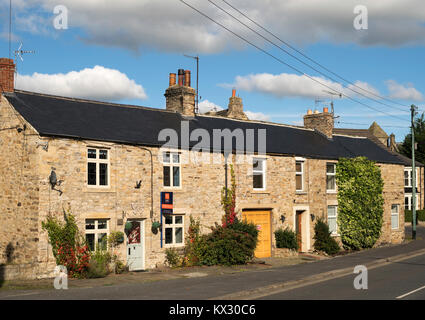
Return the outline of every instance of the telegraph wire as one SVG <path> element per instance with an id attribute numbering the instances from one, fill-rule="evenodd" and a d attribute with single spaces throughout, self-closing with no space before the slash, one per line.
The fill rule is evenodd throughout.
<path id="1" fill-rule="evenodd" d="M 221 27 L 231 33 L 235 36 L 269 56 L 293 70 L 303 75 L 336 93 L 339 95 L 344 96 L 348 99 L 352 101 L 362 105 L 370 109 L 381 113 L 386 115 L 403 121 L 410 122 L 410 121 L 393 115 L 370 106 L 347 95 L 342 93 L 335 89 L 325 84 L 294 67 L 285 62 L 284 61 L 265 50 L 246 39 L 242 36 L 236 33 L 207 15 L 183 0 L 178 0 L 190 8 Z"/>
<path id="2" fill-rule="evenodd" d="M 341 124 L 358 125 L 366 126 L 370 127 L 370 124 L 358 123 L 348 122 L 340 121 L 336 121 L 336 123 Z M 399 128 L 403 128 L 405 129 L 410 127 L 408 126 L 401 126 L 385 125 L 380 125 L 378 126 L 383 127 Z"/>
<path id="3" fill-rule="evenodd" d="M 304 65 L 310 68 L 320 74 L 328 78 L 336 83 L 341 84 L 344 88 L 344 85 L 337 80 L 333 78 L 314 67 L 305 62 L 296 56 L 292 54 L 283 48 L 261 34 L 252 28 L 230 13 L 212 1 L 210 0 L 206 0 L 216 7 L 253 32 L 277 48 L 298 61 Z M 393 106 L 383 102 L 375 99 L 367 95 L 352 89 L 347 85 L 345 88 L 355 93 L 373 101 L 388 107 L 396 109 L 403 111 L 408 111 L 408 110 Z M 351 82 L 347 80 L 343 80 L 349 83 L 353 86 L 360 88 L 360 87 Z M 371 94 L 373 94 L 367 90 L 364 90 Z"/>
<path id="4" fill-rule="evenodd" d="M 284 44 L 288 47 L 295 51 L 299 54 L 328 72 L 334 75 L 343 81 L 348 83 L 356 87 L 361 90 L 381 99 L 401 106 L 407 107 L 407 106 L 391 99 L 386 98 L 371 91 L 363 88 L 357 85 L 351 81 L 344 78 L 318 62 L 308 56 L 287 42 L 283 40 L 275 34 L 259 24 L 227 1 L 225 0 L 221 0 L 225 3 L 240 14 L 260 28 Z M 398 109 L 404 111 L 404 109 Z"/>

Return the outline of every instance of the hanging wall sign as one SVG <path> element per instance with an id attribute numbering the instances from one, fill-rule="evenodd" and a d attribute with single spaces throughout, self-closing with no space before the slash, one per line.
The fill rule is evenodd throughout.
<path id="1" fill-rule="evenodd" d="M 160 217 L 160 222 L 162 225 L 163 215 L 166 214 L 173 214 L 173 193 L 171 192 L 161 192 Z M 160 239 L 161 243 L 161 249 L 163 246 L 163 228 L 161 228 L 161 235 Z"/>
<path id="2" fill-rule="evenodd" d="M 161 192 L 161 213 L 164 214 L 173 214 L 173 193 L 171 192 Z"/>

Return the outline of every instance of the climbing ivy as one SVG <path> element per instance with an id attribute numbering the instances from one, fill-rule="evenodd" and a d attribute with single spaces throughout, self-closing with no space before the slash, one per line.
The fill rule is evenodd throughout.
<path id="1" fill-rule="evenodd" d="M 380 168 L 373 162 L 364 157 L 359 157 L 351 159 L 341 158 L 336 165 L 336 177 L 338 189 L 338 228 L 344 248 L 356 250 L 372 247 L 380 237 L 383 220 L 383 181 L 381 175 Z"/>

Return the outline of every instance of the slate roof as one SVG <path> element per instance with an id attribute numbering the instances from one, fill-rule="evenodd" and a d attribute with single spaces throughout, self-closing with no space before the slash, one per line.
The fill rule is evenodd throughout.
<path id="1" fill-rule="evenodd" d="M 384 145 L 382 143 L 369 129 L 362 129 L 340 128 L 334 128 L 333 131 L 334 134 L 338 134 L 352 136 L 361 137 L 365 137 L 372 141 L 382 148 L 385 148 L 386 150 L 394 155 L 399 158 L 402 163 L 406 166 L 407 166 L 411 167 L 412 163 L 411 159 L 399 153 L 390 150 Z M 424 167 L 424 164 L 421 163 L 417 161 L 415 161 L 415 165 L 418 167 Z M 372 125 L 375 124 L 377 125 L 375 121 Z"/>
<path id="2" fill-rule="evenodd" d="M 257 129 L 267 129 L 267 144 L 266 149 L 268 154 L 282 154 L 324 159 L 337 159 L 341 157 L 348 157 L 365 156 L 377 162 L 384 163 L 405 164 L 398 157 L 368 139 L 335 135 L 330 139 L 315 130 L 264 122 L 246 121 L 199 115 L 187 118 L 178 113 L 157 109 L 60 97 L 15 90 L 15 93 L 4 93 L 5 97 L 23 117 L 27 121 L 34 127 L 41 136 L 49 136 L 112 142 L 148 146 L 162 146 L 164 142 L 158 140 L 158 136 L 161 130 L 167 128 L 174 129 L 180 137 L 181 121 L 188 120 L 190 131 L 200 128 L 207 130 L 212 138 L 214 129 L 243 129 L 255 129 L 255 150 L 257 150 Z M 196 145 L 198 141 L 190 142 L 191 147 Z"/>

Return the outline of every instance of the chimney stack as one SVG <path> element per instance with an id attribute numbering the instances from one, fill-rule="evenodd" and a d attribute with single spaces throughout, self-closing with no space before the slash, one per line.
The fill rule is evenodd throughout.
<path id="1" fill-rule="evenodd" d="M 232 88 L 232 95 L 229 99 L 228 109 L 227 112 L 227 117 L 233 118 L 237 119 L 248 120 L 248 118 L 243 111 L 243 107 L 242 98 L 236 96 L 236 90 Z"/>
<path id="2" fill-rule="evenodd" d="M 15 64 L 14 64 L 12 59 L 4 58 L 0 58 L 0 91 L 1 93 L 6 92 L 14 92 L 14 82 Z"/>
<path id="3" fill-rule="evenodd" d="M 327 136 L 328 138 L 332 138 L 332 136 L 334 125 L 334 119 L 333 114 L 328 112 L 328 108 L 324 106 L 322 114 L 316 110 L 312 113 L 310 108 L 307 113 L 304 117 L 304 127 L 316 130 Z"/>
<path id="4" fill-rule="evenodd" d="M 170 111 L 177 112 L 187 116 L 195 116 L 195 99 L 196 93 L 195 89 L 190 87 L 191 83 L 191 73 L 189 70 L 179 69 L 177 75 L 178 73 L 178 82 L 176 86 L 176 73 L 170 73 L 169 86 L 166 90 L 164 95 L 166 98 L 166 109 Z"/>

